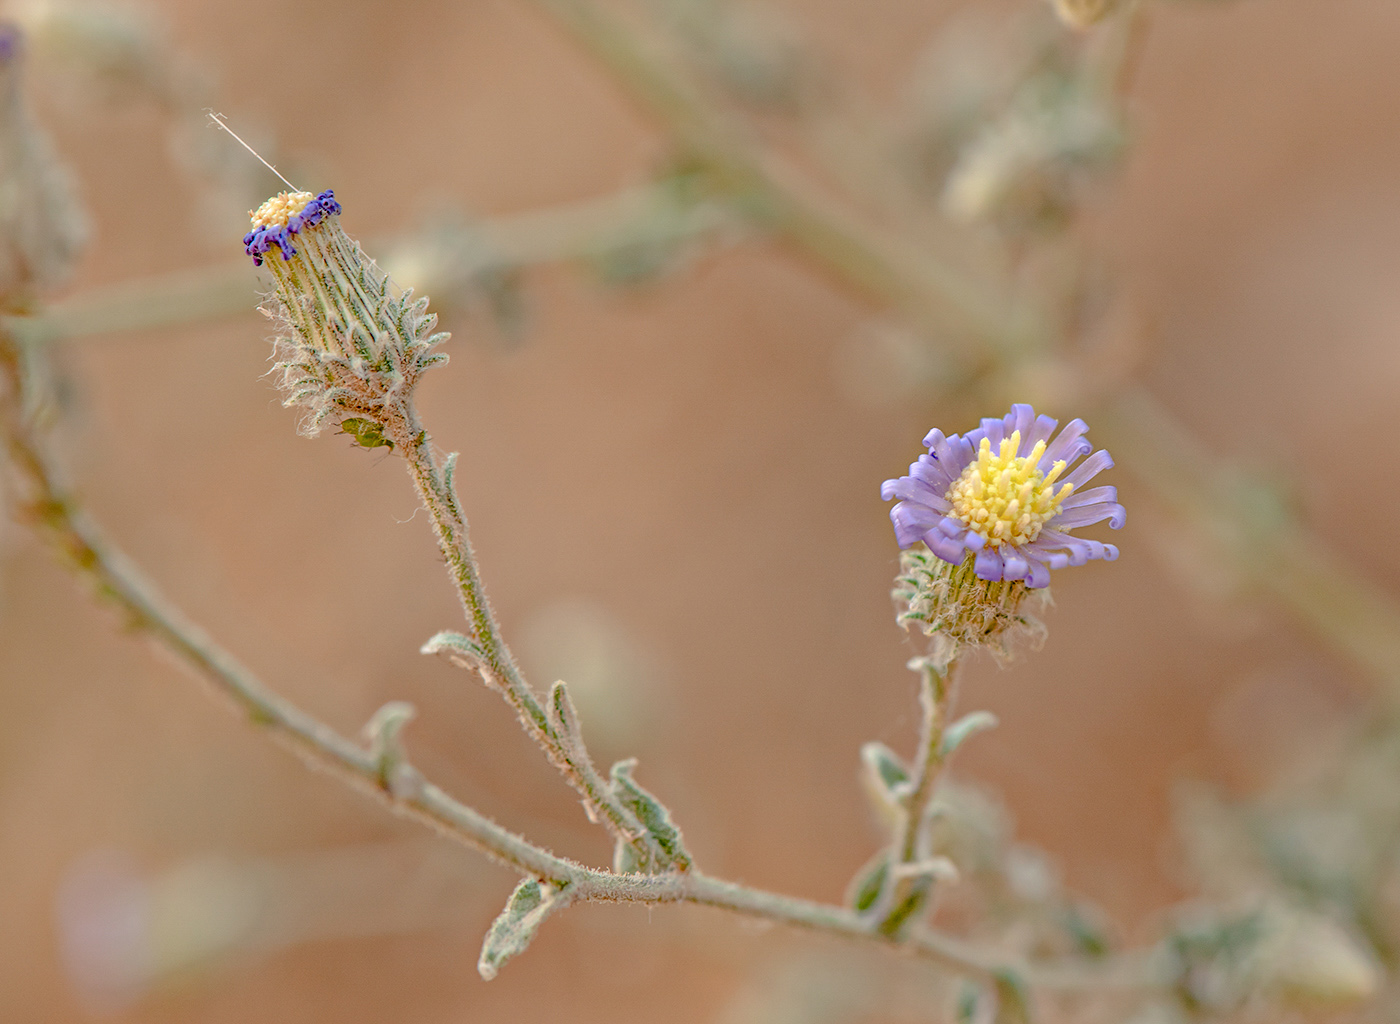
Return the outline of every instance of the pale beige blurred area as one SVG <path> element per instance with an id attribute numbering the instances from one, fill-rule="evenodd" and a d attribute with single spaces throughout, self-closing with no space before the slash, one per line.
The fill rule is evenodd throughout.
<path id="1" fill-rule="evenodd" d="M 915 646 L 896 628 L 887 595 L 898 557 L 878 484 L 904 471 L 929 427 L 965 430 L 910 393 L 876 403 L 850 381 L 852 339 L 879 335 L 886 320 L 778 246 L 752 241 L 631 291 L 609 290 L 577 268 L 527 273 L 528 329 L 510 344 L 483 318 L 449 319 L 451 362 L 422 385 L 422 412 L 440 446 L 462 452 L 458 479 L 489 589 L 508 633 L 529 638 L 539 672 L 589 674 L 601 757 L 638 755 L 638 780 L 666 798 L 707 872 L 831 901 L 877 842 L 855 778 L 862 741 L 912 742 Z M 0 1021 L 703 1021 L 744 1019 L 758 980 L 838 974 L 841 947 L 694 908 L 579 907 L 550 920 L 532 947 L 488 985 L 474 971 L 481 937 L 514 882 L 508 872 L 432 839 L 274 747 L 99 607 L 31 540 L 7 526 L 0 588 Z M 1388 0 L 1242 0 L 1154 4 L 1134 89 L 1131 156 L 1092 204 L 1081 233 L 1151 325 L 1140 378 L 1219 452 L 1285 480 L 1312 525 L 1379 586 L 1400 594 L 1394 413 L 1400 398 L 1400 8 Z M 402 466 L 339 437 L 299 438 L 266 374 L 269 330 L 250 287 L 248 314 L 206 327 L 81 340 L 63 350 L 71 406 L 61 449 L 94 514 L 167 592 L 267 680 L 347 734 L 391 698 L 419 706 L 406 741 L 422 769 L 467 802 L 561 853 L 604 864 L 610 848 L 495 695 L 417 647 L 462 618 Z M 1046 648 L 1006 671 L 979 660 L 965 678 L 961 706 L 994 710 L 1002 726 L 971 744 L 956 773 L 1002 793 L 1024 838 L 1047 849 L 1071 885 L 1103 905 L 1131 937 L 1184 890 L 1170 835 L 1171 791 L 1180 778 L 1205 778 L 1244 793 L 1287 766 L 1368 699 L 1368 683 L 1274 610 L 1182 584 L 1161 517 L 1138 513 L 1129 474 L 1116 473 L 1129 516 L 1120 559 L 1059 574 Z M 447 204 L 490 216 L 590 197 L 648 180 L 669 154 L 664 138 L 584 54 L 529 3 L 500 0 L 390 4 L 162 0 L 171 41 L 220 79 L 219 110 L 274 131 L 284 154 L 344 202 L 344 227 L 361 239 L 393 234 Z M 171 166 L 160 112 L 143 101 L 87 101 L 51 86 L 36 105 L 80 176 L 96 232 L 75 288 L 225 259 L 239 244 L 204 233 L 195 188 Z M 880 104 L 897 104 L 929 38 L 959 5 L 934 0 L 790 1 L 780 6 L 831 66 Z M 159 905 L 191 949 L 239 948 L 141 987 L 150 962 L 109 964 L 102 951 L 148 928 Z M 307 908 L 296 926 L 246 910 L 292 899 Z"/>

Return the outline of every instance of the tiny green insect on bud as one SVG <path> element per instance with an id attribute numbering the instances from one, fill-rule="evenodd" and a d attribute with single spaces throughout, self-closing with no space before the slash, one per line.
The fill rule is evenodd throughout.
<path id="1" fill-rule="evenodd" d="M 348 417 L 340 421 L 340 433 L 350 436 L 358 446 L 368 449 L 379 447 L 387 447 L 392 451 L 394 443 L 384 436 L 381 425 L 371 420 L 353 417 Z"/>

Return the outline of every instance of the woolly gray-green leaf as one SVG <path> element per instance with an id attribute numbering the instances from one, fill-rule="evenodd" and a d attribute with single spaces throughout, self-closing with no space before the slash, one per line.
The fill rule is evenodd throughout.
<path id="1" fill-rule="evenodd" d="M 467 636 L 451 631 L 442 631 L 430 638 L 420 649 L 420 653 L 428 655 L 443 655 L 455 664 L 464 667 L 473 668 L 487 660 L 484 651 L 478 643 Z"/>
<path id="2" fill-rule="evenodd" d="M 998 723 L 997 717 L 988 711 L 975 711 L 955 721 L 945 729 L 939 747 L 940 757 L 947 758 L 964 742 L 972 736 L 995 727 Z"/>
<path id="3" fill-rule="evenodd" d="M 478 971 L 484 980 L 492 980 L 507 960 L 521 953 L 526 949 L 545 919 L 569 903 L 568 888 L 558 890 L 535 879 L 526 879 L 517 886 L 504 909 L 491 926 L 484 940 L 478 963 Z"/>
<path id="4" fill-rule="evenodd" d="M 551 726 L 559 737 L 575 751 L 582 751 L 584 747 L 577 711 L 568 692 L 566 683 L 561 680 L 554 683 L 550 690 L 546 713 Z"/>
<path id="5" fill-rule="evenodd" d="M 892 799 L 897 799 L 897 789 L 908 782 L 910 778 L 909 769 L 901 758 L 883 743 L 872 741 L 863 745 L 861 749 L 862 761 L 873 782 Z"/>
<path id="6" fill-rule="evenodd" d="M 864 865 L 853 878 L 847 893 L 847 903 L 858 912 L 863 913 L 872 909 L 878 901 L 884 889 L 889 873 L 889 849 L 882 849 Z"/>
<path id="7" fill-rule="evenodd" d="M 614 791 L 626 806 L 630 808 L 654 839 L 667 858 L 668 864 L 684 871 L 690 868 L 692 859 L 683 842 L 679 828 L 674 823 L 667 808 L 632 779 L 631 774 L 637 763 L 635 758 L 615 763 L 610 772 Z"/>

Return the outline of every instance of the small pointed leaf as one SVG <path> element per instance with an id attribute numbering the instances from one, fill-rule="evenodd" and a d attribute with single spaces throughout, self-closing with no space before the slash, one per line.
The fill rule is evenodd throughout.
<path id="1" fill-rule="evenodd" d="M 637 762 L 634 758 L 616 763 L 611 769 L 612 787 L 624 804 L 630 808 L 654 839 L 666 857 L 669 864 L 684 872 L 691 867 L 692 859 L 684 844 L 679 828 L 673 823 L 668 809 L 651 794 L 636 783 L 631 776 Z"/>
<path id="2" fill-rule="evenodd" d="M 901 758 L 883 743 L 872 741 L 863 745 L 861 749 L 861 757 L 867 771 L 871 773 L 873 781 L 878 782 L 884 791 L 894 796 L 900 786 L 907 784 L 910 778 L 910 771 Z"/>
<path id="3" fill-rule="evenodd" d="M 556 911 L 568 905 L 570 901 L 567 888 L 558 889 L 534 879 L 526 879 L 516 887 L 505 908 L 493 923 L 485 938 L 478 963 L 478 971 L 484 980 L 492 980 L 506 961 L 524 951 L 545 919 Z"/>
<path id="4" fill-rule="evenodd" d="M 964 742 L 972 736 L 995 727 L 998 723 L 997 717 L 988 711 L 975 711 L 955 721 L 945 729 L 939 747 L 940 756 L 947 758 Z"/>
<path id="5" fill-rule="evenodd" d="M 584 747 L 577 710 L 568 692 L 566 683 L 561 680 L 555 682 L 550 690 L 546 713 L 551 726 L 559 737 L 575 751 L 583 751 Z"/>
<path id="6" fill-rule="evenodd" d="M 471 638 L 452 631 L 442 631 L 430 638 L 420 649 L 420 653 L 428 655 L 442 655 L 454 664 L 464 668 L 473 669 L 486 663 L 485 651 Z"/>
<path id="7" fill-rule="evenodd" d="M 876 905 L 885 887 L 889 874 L 889 849 L 882 849 L 858 871 L 852 880 L 847 893 L 847 903 L 859 913 L 865 913 Z"/>

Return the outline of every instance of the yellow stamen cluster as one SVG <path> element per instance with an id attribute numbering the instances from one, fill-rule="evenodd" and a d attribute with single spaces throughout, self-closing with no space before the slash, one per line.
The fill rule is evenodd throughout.
<path id="1" fill-rule="evenodd" d="M 311 192 L 293 192 L 289 193 L 284 191 L 268 199 L 256 210 L 249 213 L 254 229 L 266 227 L 285 227 L 292 217 L 301 212 L 315 197 Z"/>
<path id="2" fill-rule="evenodd" d="M 984 538 L 988 547 L 996 548 L 1004 544 L 1018 546 L 1035 541 L 1045 523 L 1059 513 L 1061 504 L 1073 491 L 1073 485 L 1066 483 L 1056 493 L 1053 484 L 1066 468 L 1066 461 L 1056 461 L 1047 475 L 1037 467 L 1046 449 L 1045 441 L 1038 441 L 1028 456 L 1016 456 L 1021 440 L 1020 431 L 1015 431 L 1001 443 L 998 455 L 993 455 L 989 439 L 982 439 L 977 457 L 951 486 L 945 496 L 952 506 L 951 517 L 958 519 Z"/>

